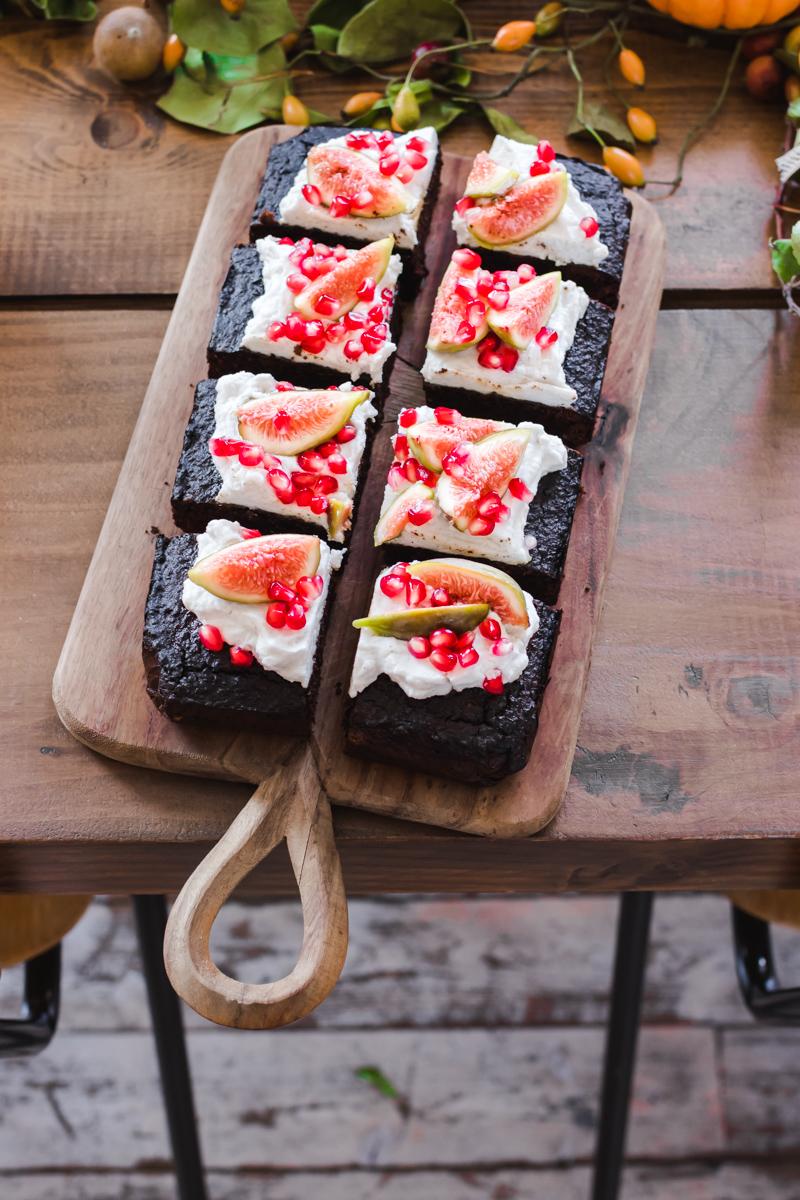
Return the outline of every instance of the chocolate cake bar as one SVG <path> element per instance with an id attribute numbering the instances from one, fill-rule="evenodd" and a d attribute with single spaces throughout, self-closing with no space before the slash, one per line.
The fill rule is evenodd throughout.
<path id="1" fill-rule="evenodd" d="M 320 240 L 357 247 L 387 233 L 393 233 L 404 268 L 399 289 L 406 298 L 415 295 L 425 274 L 425 246 L 439 189 L 441 158 L 437 133 L 430 127 L 403 134 L 333 127 L 313 126 L 272 147 L 251 220 L 250 235 L 253 242 L 267 234 L 284 235 L 297 239 L 309 233 Z M 372 185 L 379 211 L 399 185 L 405 188 L 410 211 L 384 216 L 363 216 L 358 207 L 348 208 L 348 165 L 354 170 L 350 191 L 354 198 L 361 187 Z M 317 179 L 321 173 L 324 181 L 322 191 L 310 182 L 308 156 L 312 152 L 310 171 Z M 338 157 L 336 162 L 327 163 L 318 148 L 324 147 Z M 407 178 L 406 185 L 397 176 L 398 170 Z"/>
<path id="2" fill-rule="evenodd" d="M 319 532 L 339 543 L 348 540 L 354 512 L 367 470 L 377 412 L 371 402 L 372 393 L 347 383 L 336 392 L 327 391 L 310 395 L 270 376 L 242 372 L 216 380 L 205 380 L 197 385 L 192 413 L 185 434 L 172 495 L 172 513 L 177 526 L 190 532 L 201 532 L 211 519 L 224 518 L 267 532 Z M 315 396 L 317 428 L 325 431 L 301 453 L 288 452 L 293 420 L 302 428 L 310 428 Z M 240 425 L 239 415 L 261 418 L 255 429 Z M 347 413 L 351 395 L 363 398 Z"/>

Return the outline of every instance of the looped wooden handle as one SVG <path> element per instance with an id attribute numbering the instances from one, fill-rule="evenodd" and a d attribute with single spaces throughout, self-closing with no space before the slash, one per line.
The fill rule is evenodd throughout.
<path id="1" fill-rule="evenodd" d="M 189 877 L 171 910 L 166 929 L 164 947 L 166 970 L 175 990 L 197 1013 L 218 1024 L 249 1029 L 273 1028 L 297 1021 L 317 1007 L 332 990 L 344 965 L 348 938 L 347 904 L 333 832 L 329 802 L 321 787 L 309 754 L 299 774 L 285 768 L 260 784 L 220 841 Z M 304 937 L 298 960 L 289 974 L 273 983 L 257 984 L 240 983 L 221 972 L 211 960 L 209 944 L 212 926 L 221 907 L 236 886 L 285 837 L 299 890 L 304 918 Z"/>

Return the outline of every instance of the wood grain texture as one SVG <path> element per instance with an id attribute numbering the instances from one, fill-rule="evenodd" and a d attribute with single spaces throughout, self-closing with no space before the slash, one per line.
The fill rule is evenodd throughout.
<path id="1" fill-rule="evenodd" d="M 174 123 L 153 106 L 161 83 L 133 87 L 114 84 L 91 63 L 91 28 L 6 20 L 0 48 L 0 85 L 4 99 L 4 171 L 0 210 L 0 294 L 59 295 L 177 292 L 219 163 L 232 139 Z M 757 103 L 746 94 L 738 76 L 721 114 L 688 159 L 684 187 L 669 200 L 663 187 L 648 188 L 669 231 L 668 289 L 716 289 L 741 294 L 742 289 L 775 289 L 764 244 L 768 235 L 775 178 L 773 158 L 780 152 L 783 136 L 782 107 Z M 647 60 L 648 80 L 645 104 L 658 121 L 659 143 L 640 152 L 648 175 L 656 179 L 672 179 L 681 139 L 712 105 L 724 74 L 727 52 L 711 48 L 688 50 L 680 41 L 634 32 L 627 39 Z M 553 141 L 558 150 L 596 155 L 592 146 L 563 136 L 575 109 L 575 83 L 563 63 L 495 104 L 530 130 Z M 375 83 L 357 72 L 342 77 L 322 72 L 296 81 L 304 100 L 335 117 L 346 96 Z M 502 5 L 471 6 L 470 16 L 478 36 L 492 33 L 501 20 L 531 17 L 525 0 L 504 0 Z M 475 117 L 457 123 L 444 133 L 445 148 L 464 155 L 486 147 L 492 132 Z M 601 80 L 607 42 L 581 55 L 588 99 L 608 98 Z M 495 75 L 503 68 L 496 55 L 484 55 L 479 65 Z M 489 91 L 496 80 L 483 74 L 480 84 Z"/>
<path id="2" fill-rule="evenodd" d="M 595 629 L 613 545 L 661 293 L 664 233 L 648 206 L 635 196 L 632 230 L 594 440 L 586 451 L 580 500 L 573 526 L 559 601 L 563 616 L 531 758 L 525 770 L 490 788 L 481 790 L 352 759 L 343 753 L 343 708 L 357 636 L 350 623 L 366 610 L 377 563 L 371 536 L 381 503 L 390 446 L 386 429 L 368 478 L 329 630 L 312 743 L 324 787 L 332 800 L 394 816 L 492 836 L 526 836 L 547 825 L 561 802 L 569 777 Z M 169 524 L 161 478 L 180 451 L 186 410 L 170 397 L 190 397 L 205 336 L 232 245 L 240 237 L 242 216 L 276 130 L 256 131 L 233 148 L 223 164 L 150 386 L 54 681 L 56 708 L 70 731 L 94 749 L 133 765 L 259 781 L 274 758 L 287 759 L 282 740 L 170 721 L 154 709 L 142 688 L 140 624 L 153 553 L 145 530 Z M 398 357 L 410 367 L 422 363 L 428 314 L 455 239 L 440 233 L 432 239 L 428 281 L 399 342 Z M 468 160 L 445 156 L 435 227 L 441 232 L 469 169 Z M 418 373 L 408 370 L 397 382 L 393 375 L 385 421 L 394 425 L 399 408 L 423 399 Z M 90 680 L 83 669 L 90 644 L 106 647 Z"/>

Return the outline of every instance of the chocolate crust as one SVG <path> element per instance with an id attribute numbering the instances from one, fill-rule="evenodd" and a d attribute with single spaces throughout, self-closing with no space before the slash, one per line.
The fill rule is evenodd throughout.
<path id="1" fill-rule="evenodd" d="M 312 521 L 305 521 L 295 515 L 268 512 L 261 509 L 216 500 L 223 481 L 208 447 L 208 441 L 213 436 L 215 425 L 216 379 L 200 381 L 196 388 L 192 413 L 184 435 L 183 445 L 171 498 L 173 518 L 180 529 L 195 533 L 203 532 L 210 520 L 222 518 L 235 521 L 264 533 L 313 533 L 324 538 L 328 536 L 326 528 Z M 354 522 L 368 469 L 378 418 L 367 425 L 367 440 L 360 464 L 351 522 Z M 348 529 L 343 542 L 331 543 L 337 546 L 347 545 L 352 531 Z"/>
<path id="2" fill-rule="evenodd" d="M 486 394 L 464 388 L 439 385 L 425 380 L 424 389 L 431 405 L 451 406 L 467 415 L 514 421 L 528 420 L 541 423 L 547 431 L 559 435 L 569 446 L 578 446 L 590 440 L 602 389 L 615 313 L 606 305 L 590 300 L 586 313 L 578 324 L 573 343 L 565 357 L 564 368 L 566 381 L 578 394 L 573 408 L 559 407 L 497 394 Z"/>
<path id="3" fill-rule="evenodd" d="M 427 549 L 415 543 L 413 547 L 396 543 L 388 543 L 383 547 L 385 563 L 406 561 L 412 553 L 414 558 L 425 559 L 438 557 L 445 553 L 477 562 L 484 561 L 498 567 L 514 578 L 528 591 L 548 604 L 554 603 L 558 595 L 563 567 L 576 507 L 581 490 L 580 483 L 584 460 L 575 450 L 568 450 L 568 463 L 564 469 L 544 475 L 529 509 L 524 532 L 536 538 L 536 545 L 528 564 L 509 564 L 492 559 L 490 555 L 465 556 L 462 552 Z"/>
<path id="4" fill-rule="evenodd" d="M 240 371 L 269 372 L 279 379 L 290 373 L 294 382 L 306 387 L 324 387 L 342 382 L 342 372 L 331 367 L 297 358 L 291 359 L 261 354 L 240 346 L 254 301 L 263 291 L 261 261 L 256 246 L 236 246 L 232 253 L 230 265 L 220 292 L 220 298 L 207 353 L 209 375 L 215 378 Z M 379 399 L 384 397 L 394 355 L 384 364 L 382 380 L 374 383 L 365 374 L 352 382 L 372 389 Z M 397 345 L 399 341 L 401 320 L 400 303 L 395 303 L 391 320 L 392 341 Z"/>
<path id="5" fill-rule="evenodd" d="M 528 761 L 536 732 L 544 689 L 561 614 L 535 601 L 541 624 L 528 646 L 528 667 L 500 696 L 493 696 L 478 687 L 421 700 L 412 699 L 388 677 L 382 675 L 348 703 L 345 721 L 347 753 L 408 768 L 412 756 L 414 770 L 478 785 L 492 784 L 522 769 Z"/>
<path id="6" fill-rule="evenodd" d="M 290 189 L 310 150 L 315 146 L 355 131 L 347 127 L 310 126 L 289 139 L 272 146 L 251 219 L 250 236 L 251 242 L 268 234 L 291 237 L 296 240 L 304 236 L 313 236 L 315 240 L 330 244 L 340 243 L 351 248 L 358 248 L 370 240 L 349 235 L 338 237 L 327 231 L 315 231 L 283 221 L 278 216 L 281 202 Z M 441 149 L 438 145 L 436 160 L 418 224 L 418 245 L 412 249 L 396 247 L 404 268 L 398 284 L 400 294 L 407 300 L 416 295 L 426 274 L 425 246 L 439 190 L 442 164 Z"/>
<path id="7" fill-rule="evenodd" d="M 307 689 L 263 668 L 256 662 L 245 668 L 232 665 L 226 648 L 216 654 L 206 650 L 197 638 L 198 619 L 182 605 L 182 590 L 186 575 L 196 558 L 197 542 L 193 535 L 183 534 L 170 538 L 160 535 L 156 537 L 154 563 L 144 616 L 143 655 L 148 693 L 159 709 L 172 719 L 202 719 L 289 737 L 305 737 L 310 729 L 318 688 L 322 648 L 333 590 L 331 586 L 320 633 L 310 685 Z"/>

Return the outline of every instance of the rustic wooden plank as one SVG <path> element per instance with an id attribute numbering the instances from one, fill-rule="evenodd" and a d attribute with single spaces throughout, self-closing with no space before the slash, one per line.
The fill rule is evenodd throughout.
<path id="1" fill-rule="evenodd" d="M 724 1032 L 722 1039 L 722 1086 L 725 1117 L 732 1143 L 744 1154 L 771 1154 L 798 1151 L 798 1114 L 800 1103 L 800 1030 L 787 1028 L 751 1028 Z M 786 985 L 797 985 L 797 976 L 786 980 Z"/>
<path id="2" fill-rule="evenodd" d="M 213 1030 L 188 1035 L 205 1161 L 209 1168 L 257 1167 L 318 1169 L 439 1166 L 464 1170 L 488 1165 L 541 1165 L 591 1159 L 603 1036 L 602 1030 L 567 1028 L 548 1030 L 478 1031 L 266 1032 L 253 1039 Z M 166 1135 L 156 1093 L 156 1063 L 151 1037 L 140 1033 L 65 1034 L 54 1041 L 44 1056 L 4 1063 L 0 1160 L 6 1170 L 78 1167 L 129 1168 L 166 1157 Z M 711 1030 L 650 1027 L 641 1036 L 629 1153 L 646 1161 L 722 1152 L 724 1145 Z M 353 1073 L 364 1065 L 377 1065 L 404 1095 L 402 1103 L 382 1096 Z"/>
<path id="3" fill-rule="evenodd" d="M 0 278 L 0 294 L 75 295 L 83 293 L 176 293 L 216 171 L 231 139 L 173 123 L 152 105 L 159 87 L 115 85 L 91 65 L 91 27 L 7 22 L 0 51 L 0 87 L 4 96 L 4 185 L 0 203 L 0 241 L 4 249 Z M 730 290 L 773 288 L 765 247 L 775 178 L 773 160 L 783 143 L 781 109 L 753 101 L 737 83 L 711 131 L 688 159 L 685 184 L 676 196 L 658 203 L 670 237 L 668 288 Z M 658 120 L 660 139 L 654 148 L 641 150 L 648 174 L 657 179 L 671 179 L 682 135 L 711 107 L 724 74 L 727 52 L 717 49 L 687 51 L 682 42 L 634 32 L 629 40 L 646 56 L 649 82 L 643 102 Z M 552 139 L 557 149 L 597 156 L 587 143 L 568 142 L 563 133 L 575 107 L 575 83 L 564 65 L 496 103 L 529 129 Z M 299 82 L 304 99 L 335 116 L 341 102 L 354 90 L 375 85 L 366 77 L 322 74 Z M 446 148 L 469 154 L 487 145 L 491 133 L 479 120 L 469 119 L 445 132 Z M 471 13 L 477 33 L 491 33 L 500 20 L 531 16 L 524 0 L 512 0 Z M 589 99 L 600 95 L 605 43 L 582 55 Z M 496 73 L 502 64 L 489 54 L 481 65 Z M 647 192 L 662 198 L 667 189 L 654 187 Z"/>

